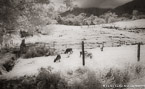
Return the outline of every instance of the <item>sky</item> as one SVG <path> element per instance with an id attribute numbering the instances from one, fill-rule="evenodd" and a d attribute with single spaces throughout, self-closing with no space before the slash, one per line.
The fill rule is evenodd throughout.
<path id="1" fill-rule="evenodd" d="M 86 8 L 89 7 L 94 7 L 107 8 L 114 8 L 118 6 L 122 5 L 128 2 L 133 1 L 131 0 L 75 0 L 74 3 L 75 4 L 76 4 L 80 7 Z M 61 3 L 62 0 L 51 0 L 58 3 Z"/>
<path id="2" fill-rule="evenodd" d="M 75 2 L 78 6 L 83 7 L 95 7 L 108 8 L 114 8 L 118 6 L 122 5 L 128 2 L 133 1 L 131 0 L 76 0 Z"/>

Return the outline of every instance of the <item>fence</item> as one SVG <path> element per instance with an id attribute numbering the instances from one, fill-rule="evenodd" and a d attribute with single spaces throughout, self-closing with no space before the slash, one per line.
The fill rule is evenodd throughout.
<path id="1" fill-rule="evenodd" d="M 82 43 L 81 43 L 81 50 L 82 50 L 82 65 L 85 66 L 85 49 L 87 49 L 88 47 L 85 47 L 86 42 L 82 41 Z M 142 43 L 134 43 L 134 45 L 137 45 L 137 60 L 139 62 L 140 61 L 141 52 L 140 51 L 141 51 L 141 45 Z M 106 46 L 107 43 L 103 42 L 102 43 L 97 43 L 98 46 L 98 44 L 101 45 L 100 50 L 103 51 L 103 49 Z M 57 49 L 56 46 L 58 45 L 56 42 L 54 42 L 52 44 L 49 44 L 49 46 L 53 47 L 52 47 Z M 66 49 L 67 47 L 70 47 L 70 45 L 63 45 L 64 49 Z M 120 42 L 120 45 L 119 46 L 125 45 L 125 42 L 124 41 L 123 42 Z M 80 44 L 77 44 L 77 45 L 80 45 Z M 95 43 L 94 45 L 96 45 Z M 73 46 L 73 43 L 72 46 Z M 60 47 L 57 47 L 60 48 Z M 63 48 L 61 47 L 61 48 Z M 60 44 L 59 44 L 60 45 Z M 88 45 L 87 45 L 88 46 Z"/>
<path id="2" fill-rule="evenodd" d="M 137 43 L 137 61 L 139 62 L 140 61 L 141 51 L 141 43 Z M 85 51 L 84 42 L 85 41 L 82 41 L 82 65 L 85 66 L 85 54 L 84 49 Z M 102 44 L 102 47 L 100 47 L 101 51 L 103 51 L 104 45 L 104 41 Z"/>

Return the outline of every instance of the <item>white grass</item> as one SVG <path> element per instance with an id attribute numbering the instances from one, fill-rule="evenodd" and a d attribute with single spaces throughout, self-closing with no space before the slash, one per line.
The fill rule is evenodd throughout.
<path id="1" fill-rule="evenodd" d="M 110 26 L 110 25 L 122 28 L 145 28 L 145 19 L 141 19 L 137 20 L 131 21 L 126 21 L 118 22 L 110 24 L 106 24 L 105 26 Z"/>
<path id="2" fill-rule="evenodd" d="M 93 71 L 97 71 L 106 72 L 106 69 L 113 68 L 123 69 L 130 65 L 135 64 L 137 64 L 137 45 L 132 46 L 112 47 L 110 46 L 112 41 L 112 43 L 120 40 L 132 43 L 135 42 L 141 42 L 145 43 L 145 34 L 143 33 L 132 33 L 125 31 L 118 31 L 120 30 L 102 28 L 101 26 L 97 26 L 93 27 L 92 25 L 89 29 L 86 25 L 81 28 L 80 26 L 73 26 L 57 25 L 53 25 L 50 27 L 45 27 L 44 30 L 51 30 L 49 35 L 45 36 L 43 35 L 35 36 L 28 38 L 26 38 L 26 43 L 30 43 L 41 42 L 52 44 L 51 46 L 54 46 L 56 49 L 61 49 L 65 50 L 65 49 L 70 47 L 73 48 L 73 53 L 68 59 L 67 56 L 69 55 L 62 54 L 61 62 L 59 63 L 55 63 L 53 62 L 56 56 L 43 57 L 39 57 L 28 59 L 21 59 L 23 58 L 18 59 L 16 64 L 13 69 L 13 70 L 0 77 L 4 77 L 11 78 L 16 77 L 20 77 L 26 75 L 37 75 L 40 68 L 42 67 L 46 68 L 50 66 L 53 68 L 52 72 L 61 72 L 62 75 L 67 76 L 67 72 L 70 71 L 74 71 L 79 68 L 82 67 L 82 58 L 81 58 L 79 53 L 81 50 L 81 41 L 85 39 L 85 46 L 86 50 L 93 53 L 93 57 L 92 59 L 86 58 L 86 64 L 85 66 Z M 118 22 L 113 24 L 123 27 L 129 26 L 127 27 L 131 28 L 135 26 L 142 28 L 145 26 L 145 21 L 144 19 L 142 20 L 131 21 L 125 22 Z M 141 47 L 141 59 L 140 63 L 143 64 L 145 63 L 145 47 L 143 44 Z M 98 42 L 99 43 L 103 42 L 104 41 L 106 42 L 105 47 L 103 52 L 100 51 L 100 48 L 98 48 L 96 43 Z M 21 42 L 20 39 L 15 42 Z M 110 39 L 109 36 L 113 36 Z M 115 38 L 116 35 L 119 38 Z M 53 44 L 53 42 L 55 42 L 55 46 Z M 94 48 L 92 49 L 87 49 L 89 48 Z M 121 38 L 124 37 L 126 38 Z M 107 44 L 110 43 L 109 45 Z"/>
<path id="3" fill-rule="evenodd" d="M 42 67 L 46 68 L 50 66 L 53 68 L 53 72 L 58 72 L 58 71 L 62 73 L 62 74 L 66 74 L 66 72 L 70 70 L 74 71 L 80 67 L 82 67 L 82 59 L 79 54 L 80 50 L 75 49 L 72 55 L 71 54 L 69 58 L 68 59 L 66 54 L 62 54 L 61 62 L 55 63 L 53 62 L 55 58 L 55 56 L 45 57 L 40 57 L 29 59 L 19 59 L 14 67 L 12 71 L 3 76 L 10 77 L 18 77 L 26 75 L 36 75 L 38 74 L 38 70 Z M 136 64 L 137 64 L 137 46 L 126 46 L 122 47 L 106 47 L 102 53 L 99 48 L 93 49 L 89 50 L 91 49 L 86 50 L 93 53 L 93 57 L 91 60 L 90 58 L 86 58 L 86 64 L 85 66 L 90 69 L 94 71 L 95 71 L 98 69 L 102 71 L 107 68 L 113 68 L 124 69 L 127 65 Z M 142 46 L 141 55 L 141 63 L 145 63 L 145 46 Z"/>

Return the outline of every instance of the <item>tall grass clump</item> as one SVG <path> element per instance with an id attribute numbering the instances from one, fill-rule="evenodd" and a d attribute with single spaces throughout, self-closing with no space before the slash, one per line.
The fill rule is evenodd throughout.
<path id="1" fill-rule="evenodd" d="M 103 89 L 103 85 L 100 79 L 101 78 L 96 77 L 99 75 L 96 75 L 96 73 L 92 71 L 89 71 L 87 74 L 87 75 L 86 79 L 83 80 L 83 84 L 85 87 L 85 89 Z"/>
<path id="2" fill-rule="evenodd" d="M 135 79 L 142 78 L 145 76 L 145 67 L 142 65 L 137 65 L 125 67 L 125 69 L 118 69 L 112 68 L 105 70 L 101 71 L 97 70 L 96 71 L 89 69 L 85 67 L 79 68 L 78 69 L 66 72 L 68 76 L 64 77 L 63 78 L 60 72 L 57 72 L 53 73 L 52 71 L 52 67 L 44 68 L 40 68 L 39 72 L 37 76 L 24 76 L 20 78 L 8 79 L 0 79 L 0 88 L 3 89 L 127 89 L 127 87 L 123 85 L 127 85 L 132 83 L 130 82 Z M 108 88 L 108 85 L 112 85 L 110 86 Z M 107 85 L 107 87 L 105 86 L 103 85 Z"/>
<path id="3" fill-rule="evenodd" d="M 66 89 L 67 84 L 65 80 L 66 79 L 61 78 L 60 74 L 58 73 L 53 73 L 49 70 L 44 68 L 41 68 L 39 74 L 36 76 L 24 76 L 19 78 L 7 79 L 0 79 L 0 89 Z"/>
<path id="4" fill-rule="evenodd" d="M 141 78 L 145 76 L 145 65 L 140 63 L 136 63 L 138 64 L 133 64 L 128 66 L 126 70 L 130 73 L 130 76 L 132 80 L 135 79 Z"/>
<path id="5" fill-rule="evenodd" d="M 71 78 L 72 83 L 70 84 L 68 84 L 68 89 L 103 89 L 103 85 L 102 82 L 101 82 L 99 77 L 96 76 L 98 76 L 95 72 L 91 71 L 90 70 L 90 69 L 83 68 L 79 68 L 76 70 L 75 71 L 73 74 L 75 75 Z"/>
<path id="6" fill-rule="evenodd" d="M 43 68 L 41 68 L 40 72 L 37 77 L 36 81 L 39 82 L 37 84 L 37 88 L 40 89 L 51 89 L 49 88 L 54 89 L 65 89 L 67 85 L 66 81 L 64 80 L 66 79 L 61 78 L 60 73 L 51 73 L 51 71 L 49 71 Z"/>
<path id="7" fill-rule="evenodd" d="M 128 71 L 129 70 L 124 70 L 114 69 L 110 68 L 110 70 L 106 73 L 104 74 L 102 78 L 103 82 L 103 85 L 107 85 L 108 86 L 104 88 L 106 89 L 125 89 L 126 88 L 125 85 L 127 85 L 130 80 L 130 75 Z"/>
<path id="8" fill-rule="evenodd" d="M 23 57 L 26 58 L 31 58 L 44 56 L 48 56 L 52 55 L 50 56 L 56 55 L 56 50 L 55 49 L 44 46 L 32 46 L 34 47 L 29 47 L 26 53 L 26 55 L 25 53 Z"/>

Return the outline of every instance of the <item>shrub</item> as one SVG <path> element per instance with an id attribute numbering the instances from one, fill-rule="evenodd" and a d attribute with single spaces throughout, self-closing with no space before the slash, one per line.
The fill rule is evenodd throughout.
<path id="1" fill-rule="evenodd" d="M 74 25 L 79 26 L 83 25 L 83 21 L 86 17 L 87 18 L 85 13 L 80 13 L 80 14 L 76 16 L 72 14 L 70 14 L 64 17 L 61 17 L 61 21 L 58 23 L 62 24 L 69 25 Z"/>
<path id="2" fill-rule="evenodd" d="M 71 80 L 75 82 L 73 82 L 72 82 L 71 86 L 70 85 L 67 85 L 71 87 L 68 88 L 69 89 L 103 89 L 103 85 L 101 81 L 100 82 L 100 78 L 96 77 L 98 76 L 98 74 L 94 72 L 89 70 L 90 69 L 84 68 L 80 68 L 78 69 L 74 72 L 78 75 L 79 75 L 81 76 L 77 76 L 77 79 L 75 75 L 76 80 L 76 82 L 75 79 L 73 79 Z"/>
<path id="3" fill-rule="evenodd" d="M 137 18 L 140 19 L 145 19 L 145 15 L 138 15 Z"/>
<path id="4" fill-rule="evenodd" d="M 28 77 L 24 76 L 26 77 L 17 78 L 8 80 L 9 79 L 0 79 L 0 83 L 1 89 L 36 89 L 35 82 L 36 84 L 35 79 L 35 77 Z"/>
<path id="5" fill-rule="evenodd" d="M 85 74 L 88 70 L 89 69 L 82 68 L 78 68 L 75 72 L 79 74 Z"/>
<path id="6" fill-rule="evenodd" d="M 30 58 L 42 56 L 43 55 L 38 55 L 38 54 L 36 50 L 38 50 L 34 47 L 30 48 L 29 48 L 24 56 L 24 58 Z"/>
<path id="7" fill-rule="evenodd" d="M 95 72 L 89 71 L 87 75 L 87 78 L 83 80 L 83 84 L 85 88 L 86 89 L 103 89 L 103 85 L 100 80 L 101 79 L 98 79 Z"/>
<path id="8" fill-rule="evenodd" d="M 53 89 L 51 88 L 56 89 L 65 89 L 65 88 L 67 85 L 66 81 L 63 79 L 61 77 L 59 73 L 51 73 L 51 71 L 43 68 L 42 67 L 38 75 L 39 76 L 25 76 L 20 78 L 10 79 L 11 80 L 4 79 L 0 79 L 0 85 L 1 89 L 51 89 L 49 88 Z"/>
<path id="9" fill-rule="evenodd" d="M 121 85 L 119 84 L 124 85 L 128 83 L 130 78 L 128 74 L 128 72 L 123 72 L 123 73 L 119 71 L 116 71 L 113 75 L 114 78 L 113 83 L 117 84 L 115 85 Z"/>
<path id="10" fill-rule="evenodd" d="M 43 46 L 39 45 L 37 46 L 29 47 L 25 55 L 24 54 L 24 58 L 32 58 L 37 57 L 46 56 L 55 55 L 56 54 L 56 50 L 52 48 L 46 47 L 45 45 Z"/>
<path id="11" fill-rule="evenodd" d="M 139 63 L 139 64 L 130 65 L 127 69 L 129 72 L 131 76 L 132 74 L 131 79 L 137 79 L 145 76 L 145 66 Z"/>
<path id="12" fill-rule="evenodd" d="M 61 87 L 59 86 L 64 87 L 61 89 L 65 89 L 64 88 L 67 84 L 65 80 L 61 78 L 61 77 L 59 73 L 50 73 L 52 72 L 43 68 L 41 68 L 40 72 L 37 77 L 36 82 L 37 80 L 37 85 L 38 89 L 47 89 L 51 88 L 58 89 L 58 87 Z"/>
<path id="13" fill-rule="evenodd" d="M 143 73 L 144 67 L 141 65 L 136 65 L 134 66 L 128 70 L 128 68 L 124 69 L 126 70 L 111 69 L 105 73 L 102 73 L 105 75 L 102 77 L 99 76 L 103 74 L 99 72 L 90 71 L 89 69 L 85 68 L 80 68 L 75 71 L 70 77 L 71 77 L 71 81 L 73 81 L 74 82 L 70 85 L 64 78 L 62 78 L 59 72 L 53 73 L 52 72 L 52 67 L 45 68 L 41 68 L 38 75 L 36 76 L 24 76 L 24 77 L 7 80 L 8 79 L 0 79 L 0 85 L 1 89 L 125 89 L 125 87 L 103 87 L 103 85 L 116 85 L 114 86 L 121 85 L 127 85 L 130 81 L 131 77 L 129 76 L 131 75 L 130 71 L 134 70 L 133 73 L 135 72 L 141 74 L 139 73 Z M 75 79 L 80 81 L 74 81 Z M 72 78 L 73 74 L 75 76 Z M 104 81 L 101 80 L 103 79 Z"/>
<path id="14" fill-rule="evenodd" d="M 123 86 L 122 87 L 118 87 L 117 86 L 122 85 L 127 85 L 127 84 L 130 80 L 130 75 L 128 71 L 121 71 L 117 69 L 116 70 L 110 69 L 107 73 L 103 78 L 105 80 L 104 84 L 107 85 L 115 85 L 116 87 L 113 87 L 113 89 L 123 89 Z"/>
<path id="15" fill-rule="evenodd" d="M 97 18 L 92 22 L 97 25 L 98 24 L 104 24 L 105 22 L 106 21 L 102 18 Z"/>
<path id="16" fill-rule="evenodd" d="M 7 72 L 8 70 L 8 72 L 11 71 L 15 64 L 15 61 L 14 60 L 10 60 L 4 64 L 3 65 Z"/>
<path id="17" fill-rule="evenodd" d="M 26 37 L 33 36 L 33 34 L 28 31 L 29 32 L 24 31 L 20 31 L 20 36 L 21 38 Z"/>

